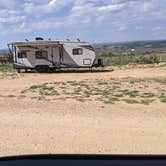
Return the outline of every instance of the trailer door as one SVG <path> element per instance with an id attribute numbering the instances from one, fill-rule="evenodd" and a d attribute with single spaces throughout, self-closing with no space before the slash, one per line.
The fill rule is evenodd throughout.
<path id="1" fill-rule="evenodd" d="M 52 47 L 52 55 L 53 65 L 59 67 L 60 67 L 61 61 L 61 55 L 60 50 L 61 52 L 60 47 Z"/>

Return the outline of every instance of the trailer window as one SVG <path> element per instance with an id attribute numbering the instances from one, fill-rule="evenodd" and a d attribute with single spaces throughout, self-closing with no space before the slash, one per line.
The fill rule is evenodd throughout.
<path id="1" fill-rule="evenodd" d="M 73 49 L 73 55 L 82 55 L 83 53 L 83 49 L 81 48 L 76 48 L 78 49 Z"/>
<path id="2" fill-rule="evenodd" d="M 48 57 L 48 52 L 46 51 L 36 51 L 35 53 L 36 59 L 47 59 Z"/>
<path id="3" fill-rule="evenodd" d="M 26 58 L 27 56 L 27 52 L 25 51 L 20 51 L 22 52 L 18 52 L 18 58 Z"/>

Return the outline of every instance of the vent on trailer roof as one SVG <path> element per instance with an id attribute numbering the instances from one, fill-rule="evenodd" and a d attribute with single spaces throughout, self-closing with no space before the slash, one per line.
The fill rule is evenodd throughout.
<path id="1" fill-rule="evenodd" d="M 41 37 L 36 37 L 35 40 L 38 41 L 42 41 L 45 40 Z"/>

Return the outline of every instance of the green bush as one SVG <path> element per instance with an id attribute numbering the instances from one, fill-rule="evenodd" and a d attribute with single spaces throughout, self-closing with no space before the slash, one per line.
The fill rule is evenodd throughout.
<path id="1" fill-rule="evenodd" d="M 147 52 L 145 53 L 126 53 L 124 54 L 120 53 L 104 52 L 102 53 L 98 53 L 98 57 L 102 58 L 104 63 L 104 66 L 117 65 L 126 65 L 130 63 L 145 64 L 152 64 L 157 63 L 157 65 L 160 61 L 160 59 L 159 55 L 156 55 L 152 53 Z"/>
<path id="2" fill-rule="evenodd" d="M 4 64 L 0 64 L 0 72 L 10 72 L 14 71 L 13 66 L 11 63 L 2 63 Z"/>
<path id="3" fill-rule="evenodd" d="M 139 58 L 137 58 L 136 62 L 140 64 L 152 64 L 157 63 L 158 65 L 159 61 L 159 57 L 158 57 L 155 55 L 144 55 L 140 56 Z"/>

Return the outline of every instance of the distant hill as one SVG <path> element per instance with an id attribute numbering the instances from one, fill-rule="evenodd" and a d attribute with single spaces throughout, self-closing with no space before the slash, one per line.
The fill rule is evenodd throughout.
<path id="1" fill-rule="evenodd" d="M 132 52 L 130 51 L 141 52 L 151 51 L 160 52 L 166 52 L 166 40 L 156 40 L 154 41 L 136 41 L 126 42 L 108 43 L 101 43 L 93 44 L 94 47 L 97 52 Z M 8 54 L 8 49 L 0 49 L 0 54 Z"/>
<path id="2" fill-rule="evenodd" d="M 104 43 L 94 44 L 94 49 L 95 47 L 96 51 L 101 52 L 132 52 L 130 51 L 140 52 L 151 51 L 166 52 L 166 40 L 158 40 L 154 41 L 139 41 L 127 42 L 111 43 Z"/>
<path id="3" fill-rule="evenodd" d="M 0 54 L 8 54 L 8 49 L 0 49 Z"/>

